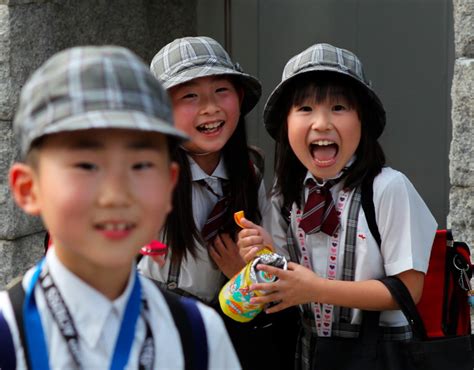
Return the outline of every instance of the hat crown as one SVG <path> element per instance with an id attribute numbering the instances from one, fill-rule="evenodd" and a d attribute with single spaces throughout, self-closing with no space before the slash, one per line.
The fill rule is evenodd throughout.
<path id="1" fill-rule="evenodd" d="M 314 70 L 319 66 L 322 68 L 331 67 L 344 73 L 350 74 L 361 82 L 370 87 L 370 83 L 365 77 L 361 61 L 359 59 L 355 54 L 347 50 L 333 46 L 329 44 L 322 43 L 313 45 L 290 59 L 285 66 L 282 76 L 282 81 L 302 72 Z"/>
<path id="2" fill-rule="evenodd" d="M 173 41 L 160 50 L 153 59 L 151 63 L 151 69 L 156 78 L 166 86 L 168 82 L 185 71 L 192 68 L 220 68 L 243 72 L 238 64 L 234 63 L 224 48 L 216 41 L 208 37 L 184 37 Z"/>
<path id="3" fill-rule="evenodd" d="M 132 52 L 126 48 L 113 46 L 86 46 L 67 49 L 54 55 L 33 73 L 22 90 L 14 122 L 15 133 L 19 136 L 23 152 L 27 151 L 32 141 L 46 134 L 95 127 L 93 122 L 79 124 L 77 121 L 69 126 L 63 126 L 65 121 L 92 114 L 100 114 L 104 112 L 127 112 L 147 117 L 156 122 L 141 126 L 139 122 L 132 123 L 122 122 L 121 127 L 161 132 L 180 135 L 173 127 L 173 117 L 168 94 L 150 72 L 146 64 Z M 97 127 L 114 127 L 114 122 L 97 123 Z"/>

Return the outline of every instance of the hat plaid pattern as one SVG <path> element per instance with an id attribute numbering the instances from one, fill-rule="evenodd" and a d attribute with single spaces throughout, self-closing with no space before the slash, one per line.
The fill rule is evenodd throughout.
<path id="1" fill-rule="evenodd" d="M 147 66 L 131 51 L 122 47 L 108 46 L 95 47 L 89 46 L 71 48 L 55 54 L 36 71 L 23 87 L 13 126 L 20 141 L 22 155 L 26 155 L 33 141 L 42 136 L 59 132 L 100 128 L 113 128 L 130 129 L 155 132 L 173 136 L 179 139 L 186 139 L 186 135 L 174 127 L 171 108 L 167 92 L 163 89 L 150 72 Z"/>
<path id="2" fill-rule="evenodd" d="M 241 108 L 242 114 L 248 113 L 257 103 L 261 95 L 261 85 L 258 79 L 244 72 L 238 63 L 234 63 L 226 51 L 218 42 L 211 38 L 207 37 L 184 37 L 173 41 L 165 46 L 156 54 L 151 63 L 151 71 L 162 84 L 167 89 L 200 77 L 220 75 L 231 75 L 238 79 L 244 90 L 244 97 Z"/>
<path id="3" fill-rule="evenodd" d="M 358 57 L 350 51 L 327 44 L 322 43 L 313 45 L 290 59 L 285 66 L 282 76 L 282 80 L 270 95 L 265 105 L 264 112 L 264 122 L 267 130 L 273 138 L 277 138 L 278 129 L 281 124 L 276 117 L 276 112 L 280 105 L 279 99 L 285 87 L 290 80 L 296 76 L 305 73 L 319 71 L 335 72 L 349 76 L 359 83 L 369 95 L 374 103 L 374 107 L 380 112 L 381 116 L 379 121 L 379 127 L 374 127 L 377 138 L 381 134 L 385 125 L 385 113 L 383 105 L 373 90 L 370 82 L 365 77 L 362 64 Z"/>

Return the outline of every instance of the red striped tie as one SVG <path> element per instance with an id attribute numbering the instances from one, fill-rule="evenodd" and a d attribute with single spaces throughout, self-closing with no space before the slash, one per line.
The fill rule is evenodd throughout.
<path id="1" fill-rule="evenodd" d="M 305 232 L 307 234 L 318 233 L 320 230 L 331 237 L 339 225 L 339 218 L 336 211 L 331 193 L 329 189 L 333 186 L 335 182 L 329 181 L 323 186 L 318 186 L 311 178 L 305 183 L 309 188 L 309 194 L 304 209 L 302 218 L 299 225 Z"/>
<path id="2" fill-rule="evenodd" d="M 207 242 L 211 242 L 216 236 L 218 232 L 222 229 L 228 218 L 228 207 L 229 199 L 227 195 L 227 184 L 223 184 L 223 189 L 224 195 L 220 197 L 212 210 L 208 216 L 206 221 L 201 231 L 202 238 Z M 207 183 L 203 180 L 200 184 L 204 186 L 212 193 L 217 196 L 218 196 Z"/>

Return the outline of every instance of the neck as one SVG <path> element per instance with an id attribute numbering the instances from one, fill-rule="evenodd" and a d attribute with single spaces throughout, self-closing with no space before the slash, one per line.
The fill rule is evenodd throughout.
<path id="1" fill-rule="evenodd" d="M 193 159 L 206 174 L 211 175 L 214 171 L 219 163 L 220 157 L 220 152 L 215 152 L 213 153 L 209 153 L 205 155 L 194 155 L 190 152 L 189 154 Z"/>
<path id="2" fill-rule="evenodd" d="M 132 267 L 131 262 L 128 266 L 122 267 L 118 267 L 108 268 L 91 263 L 89 260 L 85 261 L 81 256 L 71 253 L 62 248 L 55 247 L 56 254 L 61 263 L 70 271 L 82 280 L 87 284 L 95 289 L 111 300 L 118 298 L 126 288 Z"/>

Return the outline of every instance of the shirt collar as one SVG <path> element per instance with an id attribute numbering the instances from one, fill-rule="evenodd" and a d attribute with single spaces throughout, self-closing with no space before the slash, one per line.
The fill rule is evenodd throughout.
<path id="1" fill-rule="evenodd" d="M 109 315 L 117 315 L 118 321 L 121 322 L 135 279 L 135 266 L 133 265 L 126 288 L 120 296 L 112 301 L 92 287 L 84 282 L 70 271 L 59 261 L 53 248 L 49 248 L 46 259 L 50 273 L 70 313 L 73 318 L 76 329 L 80 337 L 92 347 L 95 347 L 100 339 Z M 83 304 L 86 299 L 87 304 Z"/>
<path id="2" fill-rule="evenodd" d="M 313 179 L 315 183 L 319 186 L 324 186 L 327 181 L 332 180 L 336 180 L 340 178 L 352 165 L 355 161 L 357 156 L 353 155 L 344 168 L 335 176 L 331 178 L 323 180 L 322 182 L 316 179 L 314 175 L 309 171 L 308 170 L 305 177 L 303 182 L 305 185 L 308 179 Z"/>
<path id="3" fill-rule="evenodd" d="M 210 175 L 206 174 L 197 163 L 193 160 L 191 156 L 188 155 L 188 158 L 190 166 L 192 181 L 196 181 L 206 179 L 211 177 L 223 179 L 228 180 L 229 178 L 227 170 L 224 163 L 223 157 L 222 155 L 217 166 L 213 173 Z"/>

